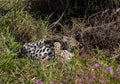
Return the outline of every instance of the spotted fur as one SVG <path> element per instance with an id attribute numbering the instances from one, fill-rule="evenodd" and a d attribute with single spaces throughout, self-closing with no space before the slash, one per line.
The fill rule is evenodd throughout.
<path id="1" fill-rule="evenodd" d="M 64 46 L 68 46 L 66 45 L 68 44 L 64 45 L 61 44 L 66 43 L 64 41 L 60 43 L 61 42 L 56 42 L 50 39 L 42 39 L 37 42 L 35 42 L 25 43 L 22 48 L 21 52 L 30 58 L 34 60 L 39 59 L 44 59 L 42 60 L 47 59 L 51 59 L 55 57 L 56 56 L 60 55 L 61 56 L 66 60 L 70 60 L 72 58 L 73 54 L 67 50 L 67 48 L 64 49 Z"/>
<path id="2" fill-rule="evenodd" d="M 43 59 L 47 57 L 48 55 L 49 58 L 53 58 L 55 56 L 54 51 L 54 46 L 51 44 L 47 44 L 46 42 L 48 41 L 44 39 L 41 39 L 41 40 L 37 42 L 25 43 L 22 48 L 22 53 L 26 55 L 32 59 L 37 59 L 42 58 Z"/>
<path id="3" fill-rule="evenodd" d="M 54 45 L 55 50 L 55 54 L 60 56 L 66 61 L 70 61 L 70 59 L 74 56 L 73 53 L 72 53 L 67 50 L 63 50 L 61 49 L 62 45 L 58 42 L 55 42 Z"/>

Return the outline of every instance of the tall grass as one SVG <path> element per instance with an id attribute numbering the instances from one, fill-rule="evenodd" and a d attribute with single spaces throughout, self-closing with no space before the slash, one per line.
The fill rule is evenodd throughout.
<path id="1" fill-rule="evenodd" d="M 66 63 L 62 62 L 57 58 L 45 64 L 41 64 L 41 60 L 29 60 L 31 59 L 24 57 L 26 56 L 21 57 L 19 52 L 23 43 L 31 41 L 35 41 L 47 36 L 49 36 L 51 32 L 47 29 L 48 25 L 48 21 L 46 18 L 45 20 L 39 19 L 35 19 L 29 14 L 25 11 L 24 12 L 24 7 L 21 3 L 22 1 L 17 0 L 11 1 L 13 0 L 10 0 L 9 3 L 5 2 L 0 2 L 0 4 L 6 5 L 4 6 L 0 6 L 0 11 L 6 10 L 10 8 L 12 8 L 7 12 L 0 15 L 0 83 L 3 84 L 43 84 L 41 83 L 48 84 L 103 84 L 101 83 L 108 84 L 119 84 L 120 82 L 120 66 L 113 57 L 113 59 L 106 58 L 105 53 L 104 51 L 99 50 L 99 48 L 96 48 L 96 49 L 92 51 L 92 55 L 91 56 L 87 55 L 83 56 L 79 56 L 77 51 L 75 50 L 74 49 L 75 55 L 69 63 Z M 110 66 L 110 70 L 105 70 L 109 68 Z"/>

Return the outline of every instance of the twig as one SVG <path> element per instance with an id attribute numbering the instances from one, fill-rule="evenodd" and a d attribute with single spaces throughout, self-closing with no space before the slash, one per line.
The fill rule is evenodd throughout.
<path id="1" fill-rule="evenodd" d="M 51 24 L 51 25 L 48 26 L 48 29 L 50 29 L 56 26 L 60 21 L 64 15 L 68 7 L 68 3 L 64 11 L 61 15 L 59 19 Z"/>

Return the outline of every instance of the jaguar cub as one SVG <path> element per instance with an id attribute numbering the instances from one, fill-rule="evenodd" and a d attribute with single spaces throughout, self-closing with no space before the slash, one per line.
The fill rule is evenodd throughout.
<path id="1" fill-rule="evenodd" d="M 55 42 L 54 45 L 55 55 L 61 56 L 65 61 L 70 61 L 70 60 L 73 56 L 74 55 L 70 52 L 66 50 L 62 50 L 61 48 L 61 44 L 59 42 Z"/>

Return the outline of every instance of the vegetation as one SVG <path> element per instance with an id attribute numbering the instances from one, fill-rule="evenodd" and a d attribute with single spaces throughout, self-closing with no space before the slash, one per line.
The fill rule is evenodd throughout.
<path id="1" fill-rule="evenodd" d="M 53 25 L 51 29 L 51 23 L 49 23 L 49 17 L 46 16 L 44 19 L 41 17 L 37 18 L 37 19 L 33 17 L 35 15 L 29 13 L 26 8 L 26 1 L 22 0 L 5 0 L 1 1 L 0 2 L 0 84 L 119 84 L 120 82 L 120 65 L 118 61 L 116 60 L 115 56 L 116 56 L 120 55 L 120 47 L 114 50 L 114 51 L 116 55 L 112 57 L 106 57 L 106 51 L 104 50 L 100 50 L 99 47 L 94 48 L 89 55 L 79 55 L 78 51 L 73 49 L 75 55 L 70 62 L 71 63 L 61 63 L 59 59 L 55 59 L 46 64 L 41 64 L 41 60 L 32 60 L 26 57 L 21 55 L 20 52 L 22 45 L 26 42 L 36 41 L 40 39 L 45 37 L 49 37 L 51 35 L 65 35 L 69 36 L 69 31 L 73 32 L 74 34 L 73 30 L 78 29 L 82 27 L 88 23 L 84 22 L 83 18 L 79 21 L 74 18 L 71 19 L 73 23 L 74 23 L 76 28 L 72 28 L 72 29 L 69 28 L 70 26 L 64 23 L 66 22 L 57 23 L 62 29 L 63 30 L 58 33 L 57 34 L 54 28 L 56 24 L 52 24 Z M 95 26 L 100 26 L 96 24 Z"/>

